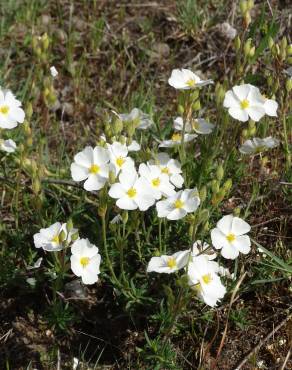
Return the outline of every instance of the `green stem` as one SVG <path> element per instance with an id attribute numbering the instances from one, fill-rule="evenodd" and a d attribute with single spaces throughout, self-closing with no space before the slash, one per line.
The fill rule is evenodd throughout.
<path id="1" fill-rule="evenodd" d="M 119 281 L 116 276 L 109 256 L 107 243 L 106 226 L 105 215 L 104 213 L 101 217 L 102 223 L 102 235 L 104 250 L 105 255 L 108 269 L 109 269 L 112 279 L 119 287 L 121 287 L 121 283 Z"/>
<path id="2" fill-rule="evenodd" d="M 161 218 L 158 219 L 159 235 L 159 248 L 161 255 L 162 253 L 162 222 Z"/>
<path id="3" fill-rule="evenodd" d="M 286 114 L 284 112 L 283 116 L 283 120 L 282 118 L 283 123 L 284 133 L 285 148 L 286 164 L 286 169 L 290 169 L 291 167 L 291 153 L 289 147 L 288 137 L 287 130 L 286 118 Z"/>

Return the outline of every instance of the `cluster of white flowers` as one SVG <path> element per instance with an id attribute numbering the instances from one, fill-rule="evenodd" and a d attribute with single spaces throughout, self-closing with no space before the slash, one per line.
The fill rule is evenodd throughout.
<path id="1" fill-rule="evenodd" d="M 131 138 L 131 144 L 127 145 L 128 140 L 114 141 L 110 144 L 103 134 L 100 145 L 94 147 L 88 146 L 74 156 L 74 161 L 71 165 L 71 175 L 74 181 L 83 183 L 84 189 L 88 191 L 98 191 L 105 187 L 109 196 L 114 199 L 118 208 L 125 210 L 136 210 L 145 211 L 156 204 L 157 217 L 172 220 L 178 220 L 196 211 L 200 204 L 200 198 L 196 188 L 182 189 L 184 181 L 180 162 L 164 152 L 154 153 L 152 159 L 145 163 L 137 164 L 129 155 L 130 151 L 140 151 L 140 144 Z M 213 248 L 220 250 L 222 258 L 235 260 L 240 254 L 249 254 L 252 242 L 247 234 L 250 230 L 250 225 L 243 220 L 232 215 L 226 215 L 219 220 L 215 228 L 210 231 L 212 246 L 199 240 L 194 243 L 191 249 L 176 252 L 172 255 L 164 255 L 152 257 L 146 271 L 169 274 L 182 269 L 187 275 L 189 285 L 206 304 L 213 307 L 225 296 L 226 289 L 221 280 L 222 277 L 232 277 L 228 270 L 215 261 L 217 254 Z M 46 229 L 42 229 L 34 237 L 35 246 L 46 251 L 59 251 L 71 247 L 71 271 L 80 278 L 84 284 L 94 284 L 98 279 L 101 258 L 97 248 L 86 239 L 79 239 L 77 229 L 69 230 L 67 224 L 62 224 L 57 222 Z M 248 84 L 235 86 L 225 94 L 224 105 L 232 117 L 243 122 L 250 120 L 259 121 L 264 115 L 277 116 L 277 103 L 273 100 L 264 98 L 257 87 Z M 169 148 L 193 141 L 200 135 L 210 135 L 216 126 L 200 117 L 192 117 L 185 121 L 183 117 L 175 117 L 173 125 L 174 132 L 170 139 L 159 142 L 158 148 Z M 177 69 L 172 71 L 169 84 L 179 90 L 194 90 L 214 82 L 211 80 L 203 80 L 191 71 L 186 69 Z M 115 114 L 126 126 L 133 124 L 134 128 L 145 130 L 154 124 L 149 115 L 135 107 L 130 113 Z M 241 154 L 254 154 L 280 144 L 276 139 L 269 137 L 264 139 L 256 138 L 248 140 L 240 147 Z M 111 224 L 122 222 L 121 214 L 112 219 Z M 16 116 L 11 116 L 13 121 L 5 120 L 13 126 Z M 19 122 L 24 119 L 19 112 L 17 118 Z M 0 112 L 6 112 L 6 108 L 0 106 Z M 52 76 L 57 74 L 51 69 Z M 13 144 L 7 142 L 6 147 Z"/>
<path id="2" fill-rule="evenodd" d="M 214 260 L 218 255 L 209 245 L 198 240 L 193 245 L 192 249 L 177 252 L 172 255 L 163 255 L 159 257 L 152 257 L 147 268 L 147 272 L 168 273 L 173 273 L 183 268 L 187 274 L 189 285 L 194 289 L 199 297 L 208 305 L 213 307 L 224 297 L 226 290 L 220 279 L 220 275 L 229 277 L 231 276 L 228 270 L 221 266 Z M 235 259 L 240 253 L 247 254 L 250 250 L 250 238 L 247 234 L 250 230 L 250 226 L 243 220 L 232 215 L 227 215 L 222 218 L 211 232 L 211 236 L 212 244 L 215 249 L 221 249 L 221 255 L 226 259 Z"/>
<path id="3" fill-rule="evenodd" d="M 76 276 L 81 277 L 83 284 L 95 284 L 98 280 L 99 270 L 101 259 L 101 257 L 96 246 L 90 243 L 88 239 L 83 239 L 79 238 L 77 229 L 72 228 L 70 229 L 66 223 L 61 224 L 60 222 L 57 222 L 47 228 L 44 228 L 34 235 L 34 243 L 36 248 L 41 248 L 46 251 L 53 252 L 57 252 L 67 248 L 71 248 L 71 255 L 70 259 L 71 265 L 71 269 Z"/>
<path id="4" fill-rule="evenodd" d="M 107 144 L 105 148 L 100 146 L 93 147 L 87 147 L 81 152 L 75 155 L 74 161 L 71 165 L 71 173 L 74 181 L 84 181 L 84 189 L 88 191 L 100 190 L 108 182 L 110 171 L 118 181 L 111 185 L 108 193 L 110 197 L 116 199 L 116 205 L 121 209 L 146 211 L 158 201 L 156 205 L 158 217 L 165 217 L 171 220 L 177 220 L 183 217 L 190 212 L 194 212 L 200 204 L 200 200 L 196 189 L 187 189 L 176 192 L 175 188 L 181 188 L 184 181 L 180 164 L 177 160 L 172 159 L 165 153 L 158 153 L 153 160 L 146 163 L 141 163 L 137 172 L 133 159 L 128 156 L 128 150 L 127 146 L 118 142 L 111 144 Z"/>
<path id="5" fill-rule="evenodd" d="M 0 87 L 0 129 L 12 129 L 17 127 L 18 123 L 24 123 L 25 114 L 21 106 L 21 101 L 17 100 L 10 90 L 5 90 Z M 0 150 L 10 153 L 14 152 L 16 149 L 16 143 L 11 139 L 4 140 L 0 138 Z"/>

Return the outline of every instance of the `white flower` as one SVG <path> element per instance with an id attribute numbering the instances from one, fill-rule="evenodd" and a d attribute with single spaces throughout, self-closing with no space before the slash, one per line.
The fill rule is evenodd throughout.
<path id="1" fill-rule="evenodd" d="M 214 250 L 210 248 L 209 244 L 200 240 L 198 240 L 194 242 L 191 253 L 192 257 L 195 257 L 199 255 L 204 255 L 209 261 L 213 260 L 217 257 L 217 253 L 213 251 Z"/>
<path id="2" fill-rule="evenodd" d="M 191 119 L 191 121 L 187 121 L 185 127 L 185 132 L 189 133 L 194 131 L 199 134 L 210 134 L 213 130 L 215 126 L 213 124 L 209 123 L 204 119 L 203 118 L 200 118 L 196 119 Z M 181 117 L 177 117 L 174 121 L 173 128 L 178 131 L 182 131 L 183 129 L 183 118 Z"/>
<path id="3" fill-rule="evenodd" d="M 88 191 L 100 190 L 105 184 L 108 178 L 109 168 L 108 161 L 109 163 L 109 155 L 108 150 L 98 146 L 94 148 L 87 146 L 84 150 L 76 154 L 74 158 L 74 163 L 71 164 L 71 174 L 74 181 L 81 181 L 86 180 L 84 184 L 84 189 Z"/>
<path id="4" fill-rule="evenodd" d="M 258 88 L 249 84 L 242 84 L 244 85 L 235 86 L 230 90 L 226 92 L 224 101 L 223 106 L 228 109 L 229 114 L 234 118 L 240 121 L 245 122 L 250 118 L 257 122 L 265 115 L 269 105 L 268 100 L 265 107 L 265 100 L 261 94 Z"/>
<path id="5" fill-rule="evenodd" d="M 59 251 L 63 249 L 63 244 L 60 239 L 60 235 L 62 231 L 64 236 L 63 241 L 67 241 L 68 245 L 71 241 L 72 235 L 76 233 L 78 229 L 72 229 L 68 235 L 66 227 L 66 223 L 61 224 L 60 222 L 57 222 L 47 228 L 43 228 L 37 233 L 33 236 L 34 242 L 36 248 L 41 248 L 47 251 Z"/>
<path id="6" fill-rule="evenodd" d="M 218 222 L 215 228 L 211 230 L 211 237 L 213 246 L 217 249 L 222 249 L 221 253 L 224 258 L 229 259 L 233 259 L 237 258 L 240 252 L 246 254 L 250 252 L 251 243 L 248 235 L 246 235 L 251 229 L 250 225 L 243 220 L 239 218 L 232 215 L 228 215 L 221 218 Z"/>
<path id="7" fill-rule="evenodd" d="M 135 140 L 132 140 L 131 145 L 130 143 L 127 147 L 129 152 L 135 151 L 139 151 L 141 148 L 140 144 Z"/>
<path id="8" fill-rule="evenodd" d="M 182 135 L 179 133 L 174 133 L 171 138 L 172 139 L 161 141 L 159 141 L 159 148 L 168 147 L 172 147 L 176 146 L 181 145 Z M 187 132 L 184 136 L 184 143 L 190 142 L 194 140 L 197 136 L 196 134 L 187 134 Z"/>
<path id="9" fill-rule="evenodd" d="M 162 196 L 170 196 L 175 194 L 174 186 L 169 182 L 169 175 L 162 173 L 159 167 L 155 165 L 146 164 L 142 163 L 139 167 L 139 173 L 141 177 L 145 178 L 151 187 L 154 198 L 157 200 L 161 199 Z"/>
<path id="10" fill-rule="evenodd" d="M 76 276 L 81 277 L 83 284 L 95 284 L 98 280 L 98 275 L 100 272 L 100 267 L 101 257 L 96 246 L 90 243 L 88 239 L 77 239 L 73 244 L 71 248 L 71 252 L 72 254 L 70 258 L 71 264 L 71 269 Z"/>
<path id="11" fill-rule="evenodd" d="M 134 108 L 129 114 L 125 113 L 126 114 L 119 114 L 120 119 L 124 122 L 126 123 L 130 122 L 135 121 L 136 125 L 137 125 L 137 129 L 142 129 L 144 130 L 148 128 L 152 125 L 153 125 L 153 122 L 149 115 L 143 112 L 139 109 L 138 108 Z"/>
<path id="12" fill-rule="evenodd" d="M 147 268 L 147 272 L 167 273 L 168 274 L 179 270 L 180 269 L 184 268 L 187 264 L 189 259 L 189 255 L 190 251 L 188 250 L 184 250 L 186 251 L 179 251 L 170 256 L 164 255 L 163 255 L 159 257 L 152 257 L 149 263 Z"/>
<path id="13" fill-rule="evenodd" d="M 0 128 L 8 129 L 12 129 L 16 127 L 19 123 L 23 123 L 25 117 L 25 113 L 21 107 L 21 101 L 17 100 L 10 90 L 2 90 L 0 86 Z"/>
<path id="14" fill-rule="evenodd" d="M 0 148 L 3 152 L 4 151 L 8 153 L 12 153 L 15 152 L 16 148 L 16 143 L 12 140 L 11 139 L 5 140 L 1 140 L 0 138 Z"/>
<path id="15" fill-rule="evenodd" d="M 56 70 L 55 66 L 51 66 L 53 67 L 50 67 L 50 71 L 51 75 L 53 78 L 57 77 L 58 73 L 57 68 Z"/>
<path id="16" fill-rule="evenodd" d="M 120 171 L 126 170 L 130 170 L 134 167 L 134 163 L 133 159 L 127 156 L 128 154 L 128 150 L 127 146 L 122 144 L 118 142 L 114 142 L 113 144 L 107 144 L 107 146 L 109 153 L 110 162 L 113 166 L 115 173 L 115 175 L 118 175 Z"/>
<path id="17" fill-rule="evenodd" d="M 216 306 L 218 300 L 222 299 L 226 293 L 226 289 L 221 282 L 216 270 L 216 263 L 207 259 L 204 255 L 202 255 L 192 259 L 188 266 L 188 271 L 189 285 L 193 287 L 197 292 L 198 296 L 208 305 L 212 307 Z"/>
<path id="18" fill-rule="evenodd" d="M 171 159 L 167 153 L 165 153 L 161 152 L 156 155 L 154 160 L 150 160 L 149 163 L 151 165 L 156 165 L 160 168 L 161 172 L 162 173 L 167 174 L 169 177 L 170 182 L 177 188 L 181 188 L 184 182 L 184 180 L 182 176 L 181 175 L 182 172 L 180 162 L 174 159 Z"/>
<path id="19" fill-rule="evenodd" d="M 243 154 L 254 154 L 259 153 L 266 150 L 274 148 L 279 145 L 279 141 L 278 140 L 271 137 L 260 139 L 262 138 L 255 138 L 247 140 L 243 143 L 239 149 L 239 151 Z"/>
<path id="20" fill-rule="evenodd" d="M 177 89 L 184 90 L 194 89 L 198 87 L 213 83 L 213 81 L 211 80 L 201 80 L 201 78 L 190 70 L 186 69 L 174 69 L 171 74 L 171 76 L 168 81 L 169 85 Z"/>
<path id="21" fill-rule="evenodd" d="M 141 177 L 139 178 L 137 173 L 134 169 L 131 171 L 124 171 L 120 173 L 119 178 L 119 182 L 112 185 L 109 191 L 110 197 L 117 199 L 116 204 L 119 208 L 129 210 L 133 210 L 138 208 L 142 211 L 145 211 L 155 203 L 155 199 L 152 190 L 149 185 L 146 179 Z"/>
<path id="22" fill-rule="evenodd" d="M 265 114 L 272 117 L 277 117 L 277 114 L 278 104 L 275 100 L 271 99 L 266 99 L 264 96 L 264 104 Z"/>
<path id="23" fill-rule="evenodd" d="M 189 189 L 181 190 L 174 195 L 164 200 L 160 201 L 156 203 L 157 213 L 158 211 L 158 217 L 165 217 L 170 220 L 177 220 L 183 218 L 188 213 L 194 212 L 198 207 L 200 203 L 200 199 L 198 195 L 197 188 L 193 189 Z"/>

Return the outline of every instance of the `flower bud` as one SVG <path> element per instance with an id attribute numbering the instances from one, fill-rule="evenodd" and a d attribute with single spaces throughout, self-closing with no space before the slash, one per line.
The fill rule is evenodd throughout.
<path id="1" fill-rule="evenodd" d="M 35 51 L 38 46 L 38 38 L 35 36 L 33 36 L 32 39 L 32 49 Z"/>
<path id="2" fill-rule="evenodd" d="M 251 137 L 255 135 L 256 131 L 256 127 L 253 127 L 249 129 L 248 132 L 248 136 Z"/>
<path id="3" fill-rule="evenodd" d="M 191 93 L 191 99 L 194 101 L 198 99 L 199 95 L 199 90 L 197 89 L 195 90 Z"/>
<path id="4" fill-rule="evenodd" d="M 41 184 L 39 180 L 40 179 L 35 178 L 37 179 L 34 179 L 32 186 L 32 187 L 34 194 L 38 194 L 41 190 Z"/>
<path id="5" fill-rule="evenodd" d="M 66 239 L 66 234 L 64 230 L 63 230 L 59 233 L 59 237 L 58 235 L 59 239 L 59 240 L 62 244 Z"/>
<path id="6" fill-rule="evenodd" d="M 213 181 L 212 179 L 211 186 L 212 192 L 216 194 L 218 191 L 219 193 L 220 185 L 219 187 L 219 183 L 218 181 L 214 179 Z"/>
<path id="7" fill-rule="evenodd" d="M 268 43 L 270 51 L 271 50 L 274 44 L 274 41 L 272 37 L 271 36 L 268 38 Z"/>
<path id="8" fill-rule="evenodd" d="M 33 112 L 33 108 L 31 102 L 28 102 L 26 106 L 26 116 L 29 121 L 32 116 Z"/>
<path id="9" fill-rule="evenodd" d="M 218 166 L 216 170 L 216 177 L 219 182 L 223 179 L 224 174 L 224 170 L 222 165 L 221 164 L 219 165 Z"/>
<path id="10" fill-rule="evenodd" d="M 39 57 L 41 56 L 42 52 L 41 48 L 39 47 L 38 46 L 35 50 L 36 55 Z"/>
<path id="11" fill-rule="evenodd" d="M 77 232 L 71 235 L 71 239 L 72 241 L 76 241 L 79 237 L 79 235 L 78 230 Z"/>
<path id="12" fill-rule="evenodd" d="M 244 18 L 245 27 L 247 28 L 251 22 L 251 17 L 249 11 L 247 11 Z"/>
<path id="13" fill-rule="evenodd" d="M 204 222 L 208 221 L 210 214 L 208 210 L 206 209 L 202 209 L 204 210 L 201 210 L 198 216 L 198 222 L 201 223 L 206 223 Z"/>
<path id="14" fill-rule="evenodd" d="M 197 111 L 201 109 L 201 107 L 200 100 L 196 100 L 192 105 L 192 109 L 195 111 Z"/>
<path id="15" fill-rule="evenodd" d="M 207 196 L 207 190 L 206 186 L 204 186 L 200 189 L 199 193 L 199 197 L 202 204 L 205 200 Z"/>
<path id="16" fill-rule="evenodd" d="M 177 108 L 178 115 L 179 114 L 182 116 L 183 115 L 185 110 L 184 109 L 184 108 L 180 103 Z"/>
<path id="17" fill-rule="evenodd" d="M 236 51 L 238 52 L 240 49 L 241 45 L 241 41 L 238 35 L 237 35 L 234 40 L 234 46 Z"/>
<path id="18" fill-rule="evenodd" d="M 32 137 L 28 137 L 26 140 L 26 143 L 27 147 L 31 147 L 33 145 L 33 141 Z"/>
<path id="19" fill-rule="evenodd" d="M 247 9 L 250 10 L 254 7 L 254 1 L 252 0 L 248 0 L 247 3 Z"/>
<path id="20" fill-rule="evenodd" d="M 217 105 L 221 105 L 224 99 L 225 95 L 225 90 L 223 86 L 219 83 L 217 83 L 215 88 L 215 92 L 216 100 Z"/>
<path id="21" fill-rule="evenodd" d="M 291 44 L 287 46 L 287 55 L 290 56 L 292 55 L 292 44 Z"/>
<path id="22" fill-rule="evenodd" d="M 23 144 L 19 144 L 18 147 L 18 151 L 19 149 L 20 153 L 23 153 L 24 151 L 24 145 Z"/>
<path id="23" fill-rule="evenodd" d="M 66 229 L 68 233 L 73 229 L 73 222 L 71 218 L 67 221 L 66 225 Z"/>
<path id="24" fill-rule="evenodd" d="M 248 57 L 250 52 L 252 43 L 252 39 L 250 38 L 249 38 L 244 45 L 244 54 L 247 58 Z"/>
<path id="25" fill-rule="evenodd" d="M 125 225 L 128 221 L 128 213 L 129 212 L 125 211 L 122 213 L 122 220 Z"/>
<path id="26" fill-rule="evenodd" d="M 46 51 L 48 49 L 50 41 L 48 36 L 46 32 L 42 37 L 41 41 L 42 41 L 43 50 Z"/>
<path id="27" fill-rule="evenodd" d="M 116 179 L 116 176 L 114 171 L 110 170 L 109 173 L 109 182 L 110 184 L 114 184 Z"/>
<path id="28" fill-rule="evenodd" d="M 255 54 L 255 46 L 254 46 L 252 47 L 251 48 L 249 54 L 249 58 L 252 58 Z"/>
<path id="29" fill-rule="evenodd" d="M 246 139 L 248 136 L 248 130 L 247 129 L 243 129 L 242 132 L 241 136 L 242 136 L 243 139 Z"/>
<path id="30" fill-rule="evenodd" d="M 233 211 L 233 215 L 237 217 L 241 216 L 240 215 L 241 209 L 240 207 L 236 207 Z"/>
<path id="31" fill-rule="evenodd" d="M 100 205 L 98 209 L 98 215 L 101 217 L 105 217 L 107 210 L 107 206 L 105 203 L 104 205 Z"/>
<path id="32" fill-rule="evenodd" d="M 206 221 L 203 227 L 203 231 L 206 232 L 208 232 L 210 228 L 209 221 Z"/>
<path id="33" fill-rule="evenodd" d="M 230 178 L 226 180 L 223 185 L 223 189 L 224 189 L 226 193 L 229 192 L 232 186 L 232 178 L 231 180 Z"/>
<path id="34" fill-rule="evenodd" d="M 248 9 L 248 6 L 247 1 L 243 0 L 241 0 L 239 4 L 240 10 L 242 14 L 243 15 L 244 15 Z"/>
<path id="35" fill-rule="evenodd" d="M 292 90 L 292 80 L 290 76 L 289 80 L 288 78 L 285 83 L 286 91 L 289 92 Z"/>
<path id="36" fill-rule="evenodd" d="M 267 156 L 265 156 L 261 159 L 261 163 L 262 167 L 265 167 L 267 164 L 269 160 Z"/>
<path id="37" fill-rule="evenodd" d="M 121 119 L 117 118 L 114 120 L 113 127 L 113 133 L 116 135 L 120 134 L 122 132 L 123 128 L 123 123 Z"/>
<path id="38" fill-rule="evenodd" d="M 268 76 L 267 81 L 268 86 L 270 86 L 270 88 L 273 84 L 273 78 L 270 74 L 270 76 Z"/>

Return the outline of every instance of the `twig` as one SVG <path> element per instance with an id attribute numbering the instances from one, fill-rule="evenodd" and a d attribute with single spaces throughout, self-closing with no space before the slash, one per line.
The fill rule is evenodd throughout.
<path id="1" fill-rule="evenodd" d="M 238 293 L 239 288 L 245 277 L 247 273 L 246 271 L 241 277 L 236 285 L 234 289 L 231 297 L 230 302 L 228 309 L 226 322 L 224 330 L 222 337 L 217 353 L 215 361 L 212 366 L 212 369 L 215 369 L 220 355 L 223 348 L 228 329 L 229 319 L 230 314 L 232 305 L 234 301 L 237 291 Z"/>
<path id="2" fill-rule="evenodd" d="M 58 184 L 71 186 L 79 188 L 83 188 L 83 186 L 78 183 L 74 182 L 74 181 L 59 179 L 43 178 L 45 179 L 41 179 L 41 182 L 47 183 Z"/>
<path id="3" fill-rule="evenodd" d="M 286 356 L 283 364 L 280 370 L 285 370 L 286 368 L 286 366 L 290 357 L 291 353 L 292 346 L 291 346 Z"/>
<path id="4" fill-rule="evenodd" d="M 257 352 L 262 346 L 265 343 L 282 327 L 291 319 L 292 315 L 291 314 L 287 316 L 286 317 L 286 318 L 281 321 L 278 325 L 269 332 L 267 336 L 263 339 L 254 347 L 234 369 L 235 370 L 240 370 L 253 354 Z M 287 360 L 287 355 L 286 358 Z"/>
<path id="5" fill-rule="evenodd" d="M 270 3 L 269 0 L 266 0 L 267 3 L 271 14 L 273 18 L 273 16 L 274 16 L 272 8 Z"/>
<path id="6" fill-rule="evenodd" d="M 292 183 L 283 181 L 278 182 L 282 185 L 288 186 L 292 186 Z"/>

